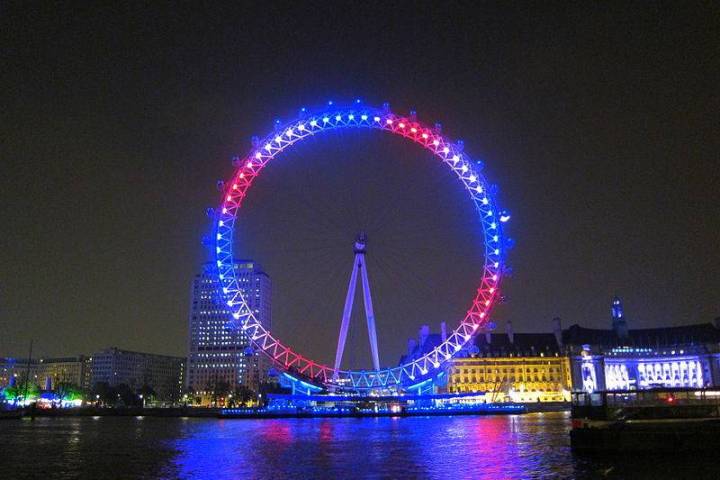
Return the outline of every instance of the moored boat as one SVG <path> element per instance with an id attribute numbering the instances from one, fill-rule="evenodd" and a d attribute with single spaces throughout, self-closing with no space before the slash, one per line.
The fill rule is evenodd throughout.
<path id="1" fill-rule="evenodd" d="M 583 452 L 625 452 L 629 451 L 686 452 L 720 449 L 720 389 L 663 388 L 646 390 L 579 392 L 573 393 L 571 443 L 573 450 Z"/>

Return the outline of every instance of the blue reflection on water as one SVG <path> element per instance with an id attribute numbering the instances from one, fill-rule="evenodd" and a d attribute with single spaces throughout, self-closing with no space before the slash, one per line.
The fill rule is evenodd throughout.
<path id="1" fill-rule="evenodd" d="M 176 442 L 178 471 L 181 478 L 200 478 L 211 474 L 215 479 L 255 478 L 448 478 L 450 471 L 455 478 L 552 478 L 573 476 L 573 470 L 567 438 L 567 420 L 565 414 L 519 416 L 339 419 L 222 420 L 216 423 L 199 422 L 194 425 L 191 434 Z"/>
<path id="2" fill-rule="evenodd" d="M 599 478 L 603 479 L 720 478 L 720 470 L 713 456 L 639 455 L 628 453 L 607 457 L 576 456 L 570 451 L 568 438 L 569 418 L 564 412 L 514 416 L 339 419 L 236 420 L 115 417 L 83 417 L 7 420 L 0 424 L 0 470 L 14 480 L 45 478 L 68 480 L 165 479 L 328 479 L 332 478 L 455 479 Z"/>

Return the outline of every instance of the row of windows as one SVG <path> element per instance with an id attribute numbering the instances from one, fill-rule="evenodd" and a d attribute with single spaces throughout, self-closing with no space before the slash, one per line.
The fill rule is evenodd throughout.
<path id="1" fill-rule="evenodd" d="M 452 383 L 466 383 L 489 382 L 501 382 L 509 381 L 513 382 L 517 381 L 524 382 L 562 382 L 563 378 L 559 376 L 537 376 L 539 375 L 531 376 L 502 376 L 498 375 L 494 376 L 458 376 L 454 375 L 449 378 Z"/>
<path id="2" fill-rule="evenodd" d="M 561 373 L 561 368 L 533 368 L 529 367 L 525 368 L 486 368 L 479 367 L 481 368 L 464 368 L 466 369 L 455 368 L 453 371 L 454 374 L 463 374 L 506 373 L 536 373 L 540 372 Z"/>

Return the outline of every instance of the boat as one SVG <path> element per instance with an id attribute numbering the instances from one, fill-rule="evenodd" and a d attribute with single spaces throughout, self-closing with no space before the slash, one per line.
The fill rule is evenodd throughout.
<path id="1" fill-rule="evenodd" d="M 675 453 L 717 450 L 720 446 L 720 389 L 656 388 L 645 390 L 613 390 L 589 392 L 573 392 L 572 397 L 572 427 L 570 435 L 572 449 L 577 452 L 605 453 L 634 451 L 639 452 L 671 452 Z"/>

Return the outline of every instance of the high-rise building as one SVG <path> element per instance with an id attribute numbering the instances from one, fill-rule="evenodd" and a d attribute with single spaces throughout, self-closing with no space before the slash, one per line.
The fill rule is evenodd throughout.
<path id="1" fill-rule="evenodd" d="M 185 358 L 122 350 L 111 346 L 92 355 L 92 384 L 105 383 L 113 387 L 124 384 L 137 391 L 147 385 L 155 391 L 157 400 L 164 401 L 180 401 L 184 381 Z"/>
<path id="2" fill-rule="evenodd" d="M 221 298 L 215 265 L 210 262 L 204 264 L 202 272 L 193 278 L 189 322 L 188 371 L 186 387 L 198 397 L 207 399 L 217 394 L 217 390 L 222 390 L 221 385 L 230 390 L 221 394 L 230 393 L 242 385 L 258 392 L 260 384 L 267 380 L 268 360 L 252 349 L 246 335 L 239 327 Z M 251 260 L 237 260 L 234 265 L 236 275 L 244 297 L 260 323 L 268 329 L 271 325 L 271 281 L 260 265 Z"/>

